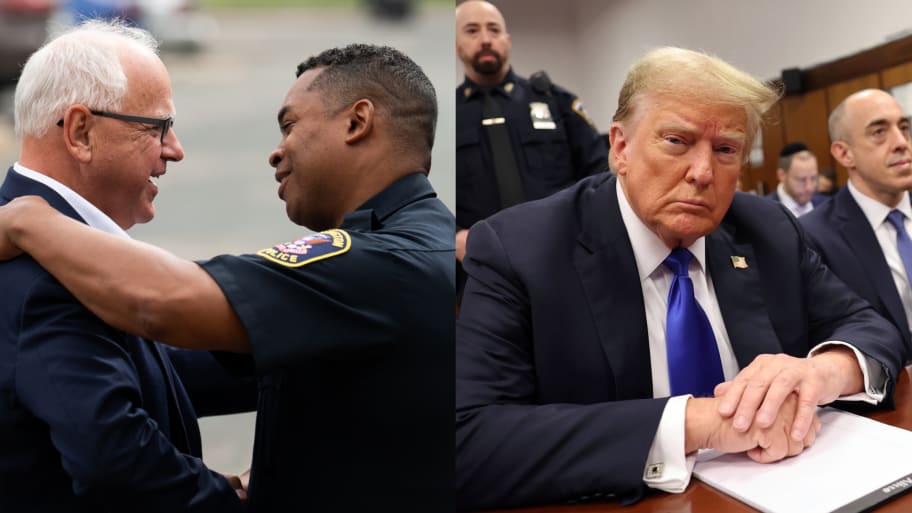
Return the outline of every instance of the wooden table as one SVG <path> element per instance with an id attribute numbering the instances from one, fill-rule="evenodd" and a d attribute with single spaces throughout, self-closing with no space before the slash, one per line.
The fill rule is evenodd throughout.
<path id="1" fill-rule="evenodd" d="M 501 510 L 500 513 L 607 513 L 612 512 L 635 513 L 692 513 L 715 512 L 738 513 L 757 513 L 757 510 L 693 478 L 687 490 L 681 494 L 654 494 L 631 506 L 622 506 L 617 502 L 590 503 L 575 505 L 562 505 Z M 912 368 L 908 366 L 898 378 L 895 398 L 898 409 L 891 411 L 883 411 L 866 415 L 872 419 L 912 431 L 912 383 L 910 379 Z M 876 513 L 905 513 L 912 512 L 912 493 L 900 497 L 875 509 Z M 903 455 L 903 457 L 912 457 L 912 455 Z"/>

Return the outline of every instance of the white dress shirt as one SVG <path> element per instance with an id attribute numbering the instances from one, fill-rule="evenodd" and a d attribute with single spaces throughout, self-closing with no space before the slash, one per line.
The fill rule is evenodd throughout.
<path id="1" fill-rule="evenodd" d="M 850 193 L 863 212 L 875 235 L 886 261 L 904 309 L 908 326 L 912 331 L 912 289 L 903 263 L 898 250 L 896 229 L 887 219 L 888 214 L 894 209 L 902 212 L 905 216 L 904 223 L 907 233 L 911 233 L 910 229 L 912 216 L 912 208 L 908 192 L 904 192 L 899 204 L 894 208 L 889 207 L 874 199 L 867 196 L 859 191 L 849 179 L 848 188 Z"/>
<path id="2" fill-rule="evenodd" d="M 809 201 L 803 205 L 799 205 L 785 190 L 784 186 L 781 182 L 777 188 L 777 194 L 781 202 L 795 217 L 799 217 L 812 211 L 814 207 L 813 202 Z"/>
<path id="3" fill-rule="evenodd" d="M 670 396 L 670 389 L 665 342 L 665 329 L 667 309 L 667 297 L 674 274 L 661 264 L 671 251 L 634 213 L 619 183 L 617 190 L 620 212 L 632 246 L 642 287 L 647 326 L 654 398 Z M 689 483 L 697 455 L 685 453 L 685 417 L 686 405 L 690 395 L 671 397 L 667 403 L 648 456 L 643 479 L 649 487 L 675 493 L 683 492 Z M 694 256 L 689 265 L 689 274 L 693 282 L 695 298 L 706 313 L 716 339 L 725 380 L 730 380 L 738 374 L 739 369 L 714 291 L 711 277 L 704 272 L 706 263 L 705 238 L 701 237 L 688 248 Z M 879 362 L 869 362 L 857 349 L 841 341 L 827 341 L 811 349 L 810 356 L 827 346 L 835 344 L 850 347 L 855 353 L 864 376 L 866 393 L 854 394 L 840 399 L 865 401 L 875 404 L 884 398 L 885 376 Z"/>
<path id="4" fill-rule="evenodd" d="M 59 194 L 83 219 L 89 226 L 105 232 L 123 237 L 130 238 L 128 234 L 121 228 L 107 215 L 67 186 L 48 176 L 30 169 L 15 162 L 12 167 L 17 173 L 47 186 Z"/>

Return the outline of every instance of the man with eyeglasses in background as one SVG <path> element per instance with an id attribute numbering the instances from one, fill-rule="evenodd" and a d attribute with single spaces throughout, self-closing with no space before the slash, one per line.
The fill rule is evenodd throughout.
<path id="1" fill-rule="evenodd" d="M 818 173 L 818 165 L 816 157 L 804 143 L 791 143 L 784 146 L 780 153 L 779 166 L 777 170 L 777 175 L 779 182 L 777 189 L 766 196 L 770 199 L 782 203 L 796 218 L 813 211 L 814 207 L 826 201 L 830 197 L 817 193 Z"/>
<path id="2" fill-rule="evenodd" d="M 244 510 L 241 498 L 245 496 L 240 479 L 210 470 L 201 462 L 201 443 L 196 414 L 219 414 L 254 409 L 256 398 L 255 381 L 231 378 L 208 352 L 173 350 L 110 327 L 83 306 L 32 258 L 24 256 L 0 264 L 0 397 L 0 511 L 31 512 L 66 511 L 232 512 Z M 24 195 L 39 195 L 57 210 L 96 229 L 124 237 L 126 229 L 154 218 L 155 180 L 165 174 L 167 163 L 182 160 L 184 152 L 172 127 L 174 109 L 168 72 L 156 53 L 156 43 L 147 32 L 115 23 L 89 21 L 46 44 L 27 61 L 15 91 L 15 128 L 21 143 L 20 155 L 0 187 L 0 205 Z M 69 241 L 61 240 L 59 252 L 81 251 Z"/>

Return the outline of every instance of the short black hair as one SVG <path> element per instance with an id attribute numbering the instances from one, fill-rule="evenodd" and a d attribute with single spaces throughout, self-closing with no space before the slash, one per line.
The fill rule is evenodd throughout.
<path id="1" fill-rule="evenodd" d="M 342 109 L 363 98 L 370 99 L 378 109 L 384 110 L 400 144 L 407 148 L 413 148 L 416 141 L 424 141 L 428 155 L 433 146 L 437 116 L 437 100 L 433 85 L 418 65 L 408 57 L 392 47 L 363 44 L 352 44 L 347 46 L 325 50 L 298 65 L 296 77 L 311 69 L 325 68 L 310 85 L 309 89 L 318 91 L 323 95 L 325 104 L 332 109 Z"/>
<path id="2" fill-rule="evenodd" d="M 780 157 L 787 157 L 793 155 L 802 151 L 809 151 L 809 148 L 805 144 L 798 142 L 794 142 L 785 145 L 780 152 Z"/>
<path id="3" fill-rule="evenodd" d="M 785 145 L 780 152 L 779 161 L 779 168 L 787 172 L 790 170 L 791 164 L 795 155 L 805 151 L 810 152 L 810 149 L 804 144 L 800 142 L 794 142 Z"/>

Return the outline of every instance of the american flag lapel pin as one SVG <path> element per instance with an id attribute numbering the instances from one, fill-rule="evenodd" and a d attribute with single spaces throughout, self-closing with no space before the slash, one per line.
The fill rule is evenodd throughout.
<path id="1" fill-rule="evenodd" d="M 745 257 L 741 256 L 732 256 L 730 257 L 733 267 L 736 269 L 748 269 L 749 267 Z"/>

